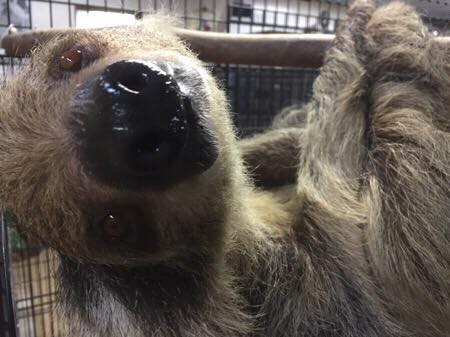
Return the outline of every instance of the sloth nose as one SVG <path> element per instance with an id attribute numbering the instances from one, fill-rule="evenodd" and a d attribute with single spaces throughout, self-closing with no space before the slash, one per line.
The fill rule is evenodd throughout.
<path id="1" fill-rule="evenodd" d="M 124 60 L 112 64 L 105 68 L 94 82 L 92 90 L 93 103 L 88 112 L 85 125 L 84 150 L 91 170 L 109 183 L 128 187 L 154 185 L 166 185 L 183 179 L 191 175 L 203 172 L 213 164 L 218 154 L 209 133 L 205 131 L 200 123 L 199 112 L 193 106 L 193 97 L 186 88 L 190 84 L 180 83 L 174 75 L 185 70 L 174 64 L 136 60 Z"/>

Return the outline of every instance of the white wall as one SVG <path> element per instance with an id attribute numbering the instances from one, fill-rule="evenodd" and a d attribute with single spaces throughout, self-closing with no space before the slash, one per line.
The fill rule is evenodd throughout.
<path id="1" fill-rule="evenodd" d="M 345 7 L 334 4 L 324 4 L 317 1 L 289 1 L 285 0 L 273 1 L 268 1 L 266 6 L 264 0 L 255 0 L 253 20 L 248 19 L 249 24 L 231 24 L 230 31 L 234 33 L 252 33 L 264 31 L 297 32 L 306 28 L 321 27 L 317 18 L 322 11 L 328 11 L 330 14 L 330 22 L 327 28 L 332 32 L 335 28 L 336 19 L 343 16 L 345 11 Z"/>
<path id="2" fill-rule="evenodd" d="M 254 0 L 254 16 L 251 26 L 250 21 L 243 18 L 239 24 L 234 24 L 230 26 L 231 31 L 242 33 L 280 30 L 290 32 L 297 31 L 302 28 L 318 26 L 317 19 L 308 16 L 318 16 L 323 9 L 329 11 L 331 19 L 329 29 L 334 30 L 335 19 L 344 14 L 344 7 L 334 4 L 322 4 L 318 2 L 277 0 Z M 227 9 L 228 1 L 216 0 L 214 5 L 214 0 L 190 0 L 156 1 L 160 5 L 155 7 L 155 0 L 142 0 L 140 9 L 138 0 L 125 0 L 126 9 L 132 12 L 140 10 L 162 10 L 166 12 L 172 2 L 172 10 L 177 16 L 187 17 L 186 22 L 187 28 L 219 31 L 226 31 Z M 75 15 L 76 5 L 85 6 L 94 6 L 103 9 L 106 1 L 109 8 L 120 10 L 122 6 L 121 0 L 72 0 L 69 5 L 68 0 L 62 0 L 63 4 L 51 4 L 41 1 L 31 0 L 31 8 L 32 24 L 33 28 L 41 28 L 74 26 L 76 22 Z M 277 29 L 273 26 L 287 26 L 282 29 Z M 264 8 L 266 9 L 264 22 Z"/>
<path id="3" fill-rule="evenodd" d="M 218 30 L 220 25 L 213 26 L 214 21 L 226 21 L 226 11 L 227 1 L 223 1 L 217 0 L 214 7 L 214 0 L 190 0 L 186 1 L 186 10 L 184 1 L 172 1 L 172 5 L 167 1 L 156 1 L 157 6 L 153 0 L 125 0 L 125 6 L 127 11 L 134 12 L 141 10 L 150 11 L 172 12 L 179 16 L 187 16 L 188 28 L 198 29 L 204 27 L 200 23 L 199 17 L 213 30 Z M 74 26 L 76 22 L 75 15 L 77 5 L 82 6 L 89 6 L 102 11 L 105 7 L 105 0 L 73 0 L 69 2 L 62 0 L 63 4 L 50 4 L 47 2 L 31 0 L 31 10 L 32 24 L 33 28 L 66 27 L 70 25 Z M 108 5 L 108 10 L 120 10 L 122 5 L 120 0 L 106 0 Z M 202 9 L 199 7 L 202 2 Z M 221 30 L 226 29 L 223 26 Z"/>

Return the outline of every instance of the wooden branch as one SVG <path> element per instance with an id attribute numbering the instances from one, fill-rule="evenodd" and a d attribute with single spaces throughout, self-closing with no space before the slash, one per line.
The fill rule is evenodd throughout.
<path id="1" fill-rule="evenodd" d="M 1 43 L 1 48 L 4 48 L 8 56 L 13 56 L 22 57 L 27 56 L 32 49 L 36 46 L 43 43 L 60 34 L 65 34 L 71 30 L 69 29 L 39 29 L 26 32 L 6 35 L 2 38 Z"/>
<path id="2" fill-rule="evenodd" d="M 183 29 L 176 29 L 176 34 L 188 43 L 193 50 L 198 53 L 200 59 L 206 62 L 233 64 L 244 64 L 274 66 L 284 66 L 314 68 L 321 66 L 325 52 L 331 45 L 335 35 L 323 34 L 234 34 L 203 32 Z M 55 36 L 66 33 L 72 29 L 50 29 L 48 30 L 38 30 L 17 34 L 7 35 L 2 39 L 1 44 L 9 56 L 26 56 L 34 46 L 47 41 Z M 450 53 L 450 37 L 437 37 L 434 42 L 447 46 Z"/>
<path id="3" fill-rule="evenodd" d="M 237 34 L 215 33 L 208 33 L 190 30 L 177 30 L 177 34 L 190 45 L 191 48 L 199 54 L 199 58 L 205 61 L 210 62 L 232 64 L 246 64 L 272 66 L 289 66 L 296 67 L 315 68 L 319 67 L 322 63 L 325 52 L 331 45 L 335 35 L 325 34 Z"/>

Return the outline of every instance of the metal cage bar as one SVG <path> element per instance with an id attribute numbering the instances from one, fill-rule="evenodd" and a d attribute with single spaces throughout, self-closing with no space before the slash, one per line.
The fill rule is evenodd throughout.
<path id="1" fill-rule="evenodd" d="M 1 246 L 0 267 L 1 271 L 0 276 L 0 325 L 0 332 L 3 332 L 2 336 L 9 337 L 17 337 L 17 326 L 15 312 L 15 307 L 12 295 L 11 279 L 9 250 L 8 229 L 6 222 L 6 217 L 4 212 L 0 212 L 0 242 Z"/>

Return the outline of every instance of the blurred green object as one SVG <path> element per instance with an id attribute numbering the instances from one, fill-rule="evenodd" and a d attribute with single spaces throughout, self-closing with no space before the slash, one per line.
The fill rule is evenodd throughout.
<path id="1" fill-rule="evenodd" d="M 11 251 L 26 249 L 26 245 L 25 241 L 21 236 L 15 225 L 16 223 L 15 217 L 9 212 L 6 211 L 4 214 L 4 218 L 7 228 L 9 232 L 9 243 Z"/>

